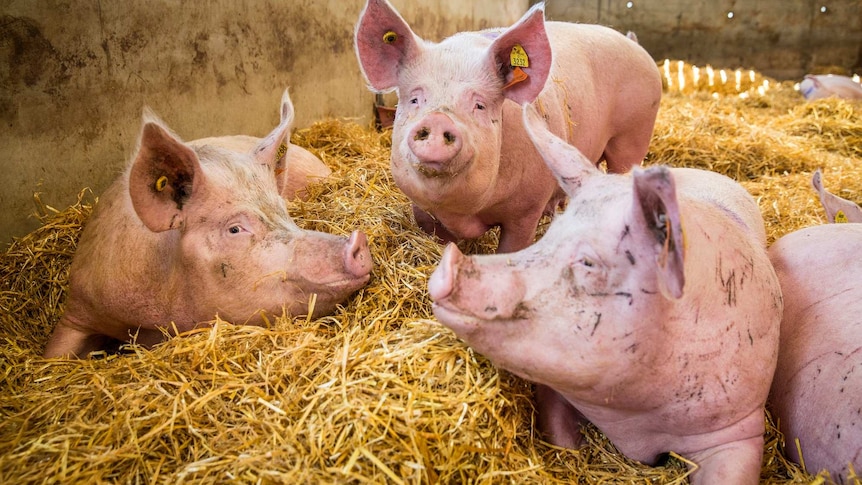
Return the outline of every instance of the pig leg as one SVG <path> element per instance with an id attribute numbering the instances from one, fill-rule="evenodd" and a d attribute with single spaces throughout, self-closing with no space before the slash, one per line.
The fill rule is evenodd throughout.
<path id="1" fill-rule="evenodd" d="M 764 441 L 762 435 L 744 440 L 729 443 L 686 456 L 697 465 L 696 471 L 691 476 L 691 485 L 733 484 L 746 485 L 755 485 L 759 483 Z"/>
<path id="2" fill-rule="evenodd" d="M 645 131 L 642 133 L 627 133 L 625 137 L 615 137 L 608 141 L 602 156 L 606 160 L 608 172 L 613 173 L 623 173 L 628 172 L 632 165 L 640 165 L 647 153 L 649 144 L 651 137 L 651 131 Z M 648 126 L 653 126 L 650 122 Z"/>
<path id="3" fill-rule="evenodd" d="M 442 240 L 443 244 L 447 244 L 450 242 L 457 242 L 458 238 L 449 231 L 436 219 L 428 213 L 424 211 L 414 204 L 412 207 L 413 209 L 414 217 L 418 226 L 426 233 L 437 237 Z"/>
<path id="4" fill-rule="evenodd" d="M 107 336 L 85 332 L 71 326 L 67 325 L 61 320 L 56 326 L 46 345 L 43 355 L 46 358 L 59 357 L 76 358 L 81 358 L 85 356 L 90 352 L 102 349 L 112 340 Z"/>
<path id="5" fill-rule="evenodd" d="M 696 451 L 684 453 L 685 457 L 696 464 L 696 468 L 691 477 L 691 485 L 731 484 L 754 485 L 759 483 L 764 441 L 763 436 L 765 419 L 763 407 L 746 416 L 732 425 L 705 435 L 690 437 L 707 445 L 711 441 L 719 444 Z"/>
<path id="6" fill-rule="evenodd" d="M 583 436 L 580 430 L 582 424 L 587 422 L 586 418 L 561 395 L 551 388 L 544 385 L 536 385 L 535 396 L 535 401 L 538 417 L 538 426 L 545 439 L 556 446 L 573 449 L 579 448 L 583 443 Z"/>
<path id="7" fill-rule="evenodd" d="M 499 254 L 516 252 L 529 246 L 534 242 L 541 213 L 536 214 L 530 214 L 509 223 L 504 223 L 500 225 L 500 237 L 498 247 L 496 252 Z"/>

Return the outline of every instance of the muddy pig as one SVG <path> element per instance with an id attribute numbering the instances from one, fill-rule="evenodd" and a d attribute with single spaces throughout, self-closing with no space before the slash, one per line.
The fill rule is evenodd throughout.
<path id="1" fill-rule="evenodd" d="M 538 423 L 545 436 L 557 446 L 578 447 L 583 442 L 579 427 L 586 419 L 596 425 L 627 457 L 654 465 L 664 453 L 674 451 L 698 464 L 691 483 L 758 484 L 763 447 L 764 407 L 776 361 L 782 301 L 779 285 L 766 253 L 765 231 L 756 201 L 737 183 L 715 172 L 654 166 L 625 175 L 602 173 L 576 149 L 548 131 L 543 119 L 528 105 L 524 120 L 533 142 L 570 198 L 567 209 L 552 222 L 542 239 L 522 251 L 505 255 L 465 256 L 451 243 L 428 283 L 435 316 L 465 342 L 501 368 L 536 383 Z"/>
<path id="2" fill-rule="evenodd" d="M 826 212 L 827 219 L 829 223 L 842 222 L 862 223 L 862 208 L 853 202 L 837 196 L 831 193 L 823 187 L 822 175 L 819 169 L 812 176 L 812 185 L 818 193 L 820 201 Z"/>
<path id="3" fill-rule="evenodd" d="M 806 75 L 800 85 L 800 91 L 804 98 L 809 101 L 831 97 L 835 97 L 847 99 L 858 99 L 862 100 L 862 85 L 851 78 L 846 76 L 834 75 L 829 74 L 827 75 Z"/>
<path id="4" fill-rule="evenodd" d="M 392 134 L 391 168 L 396 185 L 411 199 L 418 226 L 446 241 L 477 238 L 494 226 L 500 226 L 499 252 L 513 252 L 532 244 L 541 215 L 553 212 L 566 196 L 529 141 L 520 120 L 520 104 L 534 102 L 549 122 L 552 131 L 580 149 L 594 164 L 605 158 L 610 172 L 624 172 L 641 163 L 647 151 L 661 97 L 661 79 L 655 62 L 639 44 L 611 29 L 597 25 L 545 22 L 542 4 L 533 8 L 510 28 L 458 33 L 437 44 L 420 39 L 386 0 L 368 0 L 356 27 L 355 46 L 359 62 L 372 90 L 381 92 L 395 89 L 399 98 Z"/>
<path id="5" fill-rule="evenodd" d="M 289 138 L 279 147 L 279 152 L 286 152 L 279 156 L 275 167 L 276 173 L 287 171 L 287 177 L 285 182 L 280 188 L 282 196 L 289 201 L 295 197 L 305 201 L 307 197 L 306 187 L 311 183 L 317 182 L 329 176 L 331 171 L 320 159 L 304 148 L 290 143 Z M 203 138 L 191 141 L 190 145 L 196 147 L 207 145 L 217 146 L 236 152 L 248 152 L 258 146 L 262 140 L 258 137 L 243 135 L 233 135 Z M 293 119 L 295 115 L 293 105 L 286 89 L 282 98 L 280 117 L 282 121 L 288 118 Z"/>
<path id="6" fill-rule="evenodd" d="M 287 171 L 275 169 L 284 164 L 282 145 L 288 142 L 293 115 L 285 116 L 277 127 L 249 152 L 236 152 L 217 145 L 184 143 L 147 109 L 137 147 L 125 172 L 105 191 L 86 224 L 72 262 L 65 310 L 46 345 L 44 356 L 84 356 L 91 351 L 101 349 L 116 341 L 127 341 L 134 335 L 139 344 L 150 346 L 163 340 L 167 335 L 208 324 L 216 315 L 229 322 L 253 324 L 262 323 L 261 314 L 308 314 L 310 296 L 317 294 L 312 315 L 326 314 L 369 280 L 372 265 L 365 234 L 356 230 L 347 238 L 299 229 L 289 215 L 280 192 L 285 188 Z M 291 103 L 286 93 L 282 103 Z"/>
<path id="7" fill-rule="evenodd" d="M 856 474 L 862 472 L 862 321 L 859 316 L 862 312 L 862 261 L 858 256 L 862 250 L 862 223 L 813 225 L 781 237 L 770 249 L 769 254 L 780 281 L 785 299 L 785 306 L 781 329 L 779 358 L 771 393 L 770 402 L 786 440 L 786 452 L 792 460 L 801 463 L 796 443 L 798 439 L 805 466 L 813 474 L 825 468 L 838 483 L 851 483 L 848 465 L 852 464 Z"/>

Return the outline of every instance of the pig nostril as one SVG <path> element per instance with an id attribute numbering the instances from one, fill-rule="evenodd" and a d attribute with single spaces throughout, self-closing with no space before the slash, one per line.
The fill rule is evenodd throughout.
<path id="1" fill-rule="evenodd" d="M 449 145 L 453 144 L 456 140 L 456 136 L 447 130 L 445 133 L 444 131 L 444 139 L 446 144 Z"/>
<path id="2" fill-rule="evenodd" d="M 430 133 L 430 132 L 427 128 L 423 127 L 417 131 L 415 137 L 414 135 L 414 140 L 420 141 L 425 140 L 429 137 Z"/>

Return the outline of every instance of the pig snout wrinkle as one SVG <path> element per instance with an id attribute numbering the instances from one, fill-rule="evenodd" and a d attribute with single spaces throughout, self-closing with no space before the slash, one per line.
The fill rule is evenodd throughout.
<path id="1" fill-rule="evenodd" d="M 367 275 L 371 270 L 372 264 L 366 236 L 362 231 L 354 230 L 351 234 L 345 246 L 344 255 L 344 262 L 346 270 L 351 274 L 355 276 L 360 277 Z"/>
<path id="2" fill-rule="evenodd" d="M 420 163 L 429 165 L 436 170 L 445 170 L 446 163 L 456 157 L 461 150 L 462 140 L 456 126 L 448 116 L 442 113 L 433 113 L 421 120 L 412 131 L 408 140 L 409 147 Z"/>
<path id="3" fill-rule="evenodd" d="M 454 285 L 454 278 L 457 262 L 462 256 L 457 247 L 453 243 L 449 243 L 446 248 L 440 263 L 429 280 L 428 287 L 431 298 L 436 302 L 444 299 L 451 295 Z"/>

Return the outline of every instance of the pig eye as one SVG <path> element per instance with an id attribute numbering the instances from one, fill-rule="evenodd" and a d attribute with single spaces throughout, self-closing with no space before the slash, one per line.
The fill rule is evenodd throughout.
<path id="1" fill-rule="evenodd" d="M 485 110 L 486 108 L 484 104 L 483 103 L 479 103 L 477 102 L 475 106 L 475 109 L 480 110 Z"/>
<path id="2" fill-rule="evenodd" d="M 233 225 L 228 228 L 228 232 L 231 234 L 238 234 L 242 232 L 242 228 L 243 227 L 238 224 L 234 224 L 236 225 Z"/>
<path id="3" fill-rule="evenodd" d="M 595 263 L 589 258 L 585 258 L 587 257 L 583 258 L 582 263 L 585 267 L 591 268 L 595 266 Z"/>
<path id="4" fill-rule="evenodd" d="M 410 103 L 413 104 L 418 104 L 418 98 L 416 97 L 414 97 L 410 99 Z"/>

